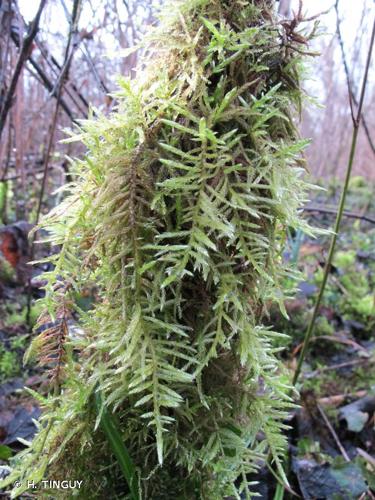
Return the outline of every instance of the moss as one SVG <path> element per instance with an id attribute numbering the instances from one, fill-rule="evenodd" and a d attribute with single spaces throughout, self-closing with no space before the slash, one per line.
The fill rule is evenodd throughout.
<path id="1" fill-rule="evenodd" d="M 363 324 L 363 331 L 364 335 L 371 334 L 374 323 L 374 317 L 375 309 L 373 293 L 374 285 L 374 272 L 373 255 L 374 231 L 370 230 L 359 235 L 346 234 L 342 239 L 342 250 L 338 251 L 334 258 L 334 264 L 336 268 L 329 278 L 324 297 L 324 305 L 334 311 L 337 321 L 342 322 L 342 320 L 356 320 Z M 321 284 L 322 276 L 322 269 L 319 267 L 314 274 L 314 280 L 317 285 Z M 352 247 L 361 248 L 361 253 L 357 253 Z"/>
<path id="2" fill-rule="evenodd" d="M 19 305 L 8 304 L 6 307 L 6 311 L 4 314 L 5 318 L 4 323 L 5 327 L 9 328 L 26 324 L 27 307 L 21 305 L 21 310 Z M 32 304 L 30 314 L 30 322 L 31 326 L 35 326 L 42 310 L 44 306 L 39 302 L 35 302 L 37 303 Z"/>
<path id="3" fill-rule="evenodd" d="M 39 318 L 44 309 L 44 305 L 41 301 L 37 301 L 33 303 L 32 302 L 30 313 L 30 324 L 32 327 L 36 325 Z M 26 312 L 25 314 L 25 319 L 26 317 Z"/>
<path id="4" fill-rule="evenodd" d="M 45 304 L 49 318 L 61 321 L 61 309 L 78 312 L 84 338 L 54 342 L 52 351 L 65 361 L 65 380 L 44 402 L 44 425 L 8 480 L 48 477 L 79 459 L 88 474 L 108 476 L 85 452 L 73 460 L 67 446 L 85 434 L 95 457 L 106 445 L 101 435 L 93 433 L 96 419 L 91 404 L 93 391 L 100 391 L 107 406 L 116 413 L 124 441 L 139 473 L 142 498 L 197 498 L 217 500 L 229 496 L 250 495 L 248 476 L 269 453 L 282 475 L 281 458 L 285 450 L 284 421 L 291 405 L 287 375 L 275 354 L 274 341 L 281 336 L 263 325 L 263 316 L 272 301 L 285 312 L 284 300 L 290 296 L 281 283 L 295 274 L 281 263 L 287 227 L 311 233 L 311 229 L 298 215 L 309 185 L 304 182 L 303 150 L 309 141 L 300 140 L 294 123 L 303 98 L 300 88 L 302 34 L 293 36 L 293 26 L 277 24 L 272 9 L 273 2 L 266 0 L 175 0 L 162 12 L 161 26 L 150 33 L 145 43 L 145 56 L 138 69 L 136 81 L 121 78 L 117 110 L 111 116 L 85 122 L 78 137 L 88 148 L 85 158 L 75 161 L 76 184 L 68 186 L 69 197 L 45 219 L 53 244 L 62 246 L 60 254 L 52 258 L 56 270 L 48 273 Z M 98 291 L 95 306 L 86 312 L 74 306 L 73 295 L 81 293 L 89 281 L 95 283 Z M 117 468 L 114 458 L 103 455 L 109 471 Z M 40 362 L 52 359 L 44 342 Z M 100 487 L 105 498 L 105 488 L 97 484 L 92 489 L 93 499 Z M 59 331 L 58 326 L 49 328 L 49 338 Z"/>
<path id="5" fill-rule="evenodd" d="M 362 176 L 353 176 L 350 180 L 349 185 L 349 189 L 354 190 L 361 188 L 368 187 L 368 180 L 366 179 Z"/>
<path id="6" fill-rule="evenodd" d="M 6 209 L 7 193 L 7 182 L 0 181 L 0 223 L 6 223 L 2 220 Z"/>
<path id="7" fill-rule="evenodd" d="M 372 294 L 368 294 L 363 297 L 359 298 L 358 298 L 352 303 L 352 307 L 356 313 L 362 316 L 367 317 L 373 316 L 375 313 L 375 302 L 374 295 Z"/>
<path id="8" fill-rule="evenodd" d="M 317 335 L 325 335 L 329 336 L 334 334 L 334 328 L 332 325 L 325 316 L 321 316 L 316 322 L 316 326 L 315 330 Z"/>
<path id="9" fill-rule="evenodd" d="M 25 347 L 28 339 L 28 335 L 19 335 L 15 337 L 13 337 L 10 341 L 11 350 L 12 349 L 14 350 L 18 349 L 20 350 L 24 350 Z"/>
<path id="10" fill-rule="evenodd" d="M 9 350 L 1 344 L 0 347 L 0 383 L 7 379 L 15 376 L 20 374 L 22 366 L 21 364 L 19 355 L 13 350 Z"/>
<path id="11" fill-rule="evenodd" d="M 8 261 L 0 257 L 0 281 L 4 283 L 10 283 L 15 282 L 16 278 L 16 271 Z"/>
<path id="12" fill-rule="evenodd" d="M 356 256 L 354 249 L 350 251 L 340 251 L 336 252 L 334 256 L 333 263 L 335 266 L 344 269 L 350 268 L 355 262 Z"/>

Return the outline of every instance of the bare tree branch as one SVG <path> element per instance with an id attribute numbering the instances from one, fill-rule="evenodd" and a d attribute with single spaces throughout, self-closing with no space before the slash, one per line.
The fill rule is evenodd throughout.
<path id="1" fill-rule="evenodd" d="M 85 109 L 82 109 L 79 103 L 74 95 L 66 85 L 65 87 L 65 91 L 76 105 L 83 115 L 86 116 L 90 105 L 87 100 L 72 81 L 69 81 L 69 85 L 78 97 Z M 36 43 L 42 55 L 51 69 L 54 73 L 56 75 L 62 71 L 62 67 L 53 55 L 49 53 L 47 49 L 40 41 L 36 39 Z"/>
<path id="2" fill-rule="evenodd" d="M 35 224 L 37 225 L 39 221 L 46 182 L 50 156 L 54 140 L 54 136 L 57 122 L 58 112 L 63 89 L 64 81 L 67 76 L 74 52 L 75 46 L 76 48 L 75 38 L 77 34 L 77 25 L 80 12 L 81 0 L 74 0 L 72 15 L 64 60 L 60 74 L 52 92 L 57 93 L 55 110 L 52 122 L 52 124 L 44 165 L 44 172 L 42 182 L 41 190 L 39 198 Z"/>
<path id="3" fill-rule="evenodd" d="M 354 110 L 353 103 L 358 108 L 358 102 L 354 91 L 352 87 L 349 69 L 346 57 L 344 45 L 341 30 L 339 14 L 339 0 L 336 0 L 334 7 L 336 12 L 336 30 L 337 34 L 342 55 L 343 64 L 345 72 L 347 82 L 349 98 L 350 107 L 352 119 L 354 120 Z M 375 145 L 371 137 L 369 128 L 363 113 L 361 119 L 365 132 L 366 136 L 373 153 L 375 154 Z"/>
<path id="4" fill-rule="evenodd" d="M 25 64 L 29 56 L 33 41 L 37 33 L 41 15 L 47 0 L 41 0 L 35 17 L 31 24 L 28 32 L 23 41 L 12 78 L 1 109 L 0 116 L 0 138 L 3 131 L 8 113 L 11 107 L 13 98 L 21 71 Z"/>
<path id="5" fill-rule="evenodd" d="M 54 142 L 54 138 L 57 122 L 59 107 L 62 96 L 64 81 L 68 73 L 76 45 L 75 43 L 75 39 L 77 32 L 77 26 L 81 8 L 81 0 L 74 0 L 67 45 L 66 47 L 64 61 L 60 75 L 53 90 L 56 94 L 56 105 L 52 120 L 51 129 L 46 153 L 44 158 L 43 175 L 38 202 L 35 224 L 37 226 L 39 222 L 45 190 L 49 167 L 49 162 L 52 149 Z M 26 319 L 28 324 L 30 325 L 31 300 L 31 279 L 29 279 L 28 286 L 27 309 Z M 31 261 L 34 257 L 34 251 L 36 236 L 36 231 L 31 242 Z"/>
<path id="6" fill-rule="evenodd" d="M 333 208 L 326 207 L 320 206 L 308 205 L 303 208 L 303 211 L 308 212 L 314 212 L 319 213 L 332 214 L 336 215 L 337 213 L 337 209 Z M 370 223 L 375 224 L 375 218 L 370 217 L 365 215 L 355 213 L 345 210 L 344 210 L 343 214 L 345 217 L 357 219 L 365 221 Z"/>
<path id="7" fill-rule="evenodd" d="M 39 64 L 35 60 L 30 54 L 28 61 L 35 70 L 37 74 L 40 78 L 46 88 L 51 94 L 53 97 L 57 98 L 57 94 L 54 90 L 54 85 Z M 68 116 L 73 122 L 76 122 L 72 111 L 63 98 L 61 98 L 60 103 L 62 108 Z M 20 43 L 18 35 L 13 31 L 11 33 L 11 37 L 16 46 L 19 47 Z"/>
<path id="8" fill-rule="evenodd" d="M 47 90 L 51 93 L 51 95 L 57 99 L 58 95 L 56 91 L 55 87 L 46 74 L 42 69 L 38 63 L 30 56 L 29 61 L 30 63 L 38 74 Z M 70 108 L 62 97 L 60 97 L 60 104 L 62 108 L 70 119 L 74 122 L 76 122 L 74 115 Z"/>
<path id="9" fill-rule="evenodd" d="M 103 80 L 100 76 L 91 57 L 85 41 L 86 40 L 82 40 L 83 49 L 81 45 L 81 51 L 83 55 L 88 63 L 95 78 L 100 88 L 105 94 L 109 94 L 109 90 Z M 65 0 L 60 0 L 64 10 L 68 22 L 71 22 L 71 17 L 64 1 Z"/>

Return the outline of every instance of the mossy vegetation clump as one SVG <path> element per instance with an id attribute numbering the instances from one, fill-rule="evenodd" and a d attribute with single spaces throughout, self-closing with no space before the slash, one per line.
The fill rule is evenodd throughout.
<path id="1" fill-rule="evenodd" d="M 281 261 L 286 227 L 309 229 L 297 212 L 305 200 L 303 149 L 307 142 L 299 139 L 294 120 L 301 106 L 300 72 L 307 41 L 299 31 L 300 15 L 290 22 L 278 22 L 272 0 L 176 0 L 167 2 L 158 26 L 147 37 L 135 80 L 121 79 L 117 108 L 113 115 L 85 121 L 77 138 L 87 146 L 87 155 L 71 165 L 75 182 L 67 186 L 67 199 L 44 220 L 54 245 L 61 245 L 60 253 L 51 257 L 56 269 L 48 273 L 42 331 L 31 346 L 31 354 L 41 357 L 40 363 L 49 366 L 52 390 L 47 396 L 37 396 L 45 410 L 34 442 L 18 457 L 8 481 L 21 478 L 21 486 L 15 493 L 25 490 L 27 479 L 36 483 L 43 478 L 83 479 L 83 498 L 104 498 L 110 493 L 126 499 L 128 487 L 100 425 L 101 415 L 94 402 L 98 394 L 108 413 L 115 415 L 118 430 L 137 471 L 137 488 L 142 499 L 220 499 L 250 495 L 248 475 L 269 455 L 283 476 L 280 460 L 286 443 L 282 423 L 291 405 L 289 378 L 278 359 L 272 342 L 280 335 L 261 325 L 269 303 L 276 301 L 284 312 L 282 283 L 290 272 Z M 73 298 L 91 283 L 96 287 L 96 302 L 90 311 L 80 310 Z M 69 322 L 77 316 L 83 335 L 69 337 Z"/>

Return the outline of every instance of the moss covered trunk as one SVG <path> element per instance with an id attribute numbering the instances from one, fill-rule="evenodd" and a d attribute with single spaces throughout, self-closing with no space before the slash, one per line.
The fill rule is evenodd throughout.
<path id="1" fill-rule="evenodd" d="M 297 30 L 299 22 L 278 24 L 272 0 L 170 0 L 162 14 L 161 25 L 147 36 L 144 56 L 133 82 L 122 78 L 117 96 L 119 107 L 111 116 L 85 122 L 78 137 L 87 147 L 86 157 L 73 163 L 76 181 L 67 187 L 68 197 L 45 221 L 54 244 L 62 244 L 60 253 L 52 258 L 56 270 L 47 274 L 46 311 L 40 323 L 56 322 L 34 340 L 29 353 L 48 365 L 53 391 L 42 400 L 45 407 L 42 428 L 11 476 L 26 479 L 83 479 L 82 498 L 102 498 L 117 491 L 125 496 L 127 487 L 100 426 L 93 395 L 99 393 L 109 411 L 115 413 L 122 439 L 137 469 L 142 499 L 222 499 L 228 496 L 250 495 L 247 477 L 269 452 L 281 475 L 280 460 L 285 443 L 282 423 L 290 405 L 287 376 L 275 354 L 274 339 L 279 335 L 261 324 L 269 304 L 276 300 L 284 310 L 283 280 L 291 273 L 281 262 L 286 227 L 306 227 L 297 214 L 305 195 L 302 154 L 306 142 L 299 140 L 293 119 L 300 105 L 299 66 L 305 40 Z M 89 288 L 95 289 L 95 305 L 88 311 L 80 310 L 75 297 Z M 68 336 L 68 325 L 71 318 L 77 318 L 84 334 L 78 338 Z"/>

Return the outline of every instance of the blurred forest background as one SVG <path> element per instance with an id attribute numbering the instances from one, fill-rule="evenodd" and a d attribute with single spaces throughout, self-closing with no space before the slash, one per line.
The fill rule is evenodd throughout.
<path id="1" fill-rule="evenodd" d="M 164 0 L 0 0 L 0 397 L 0 445 L 19 449 L 18 438 L 30 439 L 35 431 L 31 419 L 39 415 L 38 405 L 18 390 L 24 385 L 38 389 L 44 376 L 36 368 L 22 368 L 22 354 L 29 341 L 31 328 L 39 312 L 36 299 L 42 296 L 38 276 L 44 269 L 40 264 L 31 271 L 26 262 L 51 250 L 35 247 L 26 234 L 40 217 L 59 202 L 61 195 L 56 189 L 70 180 L 69 157 L 78 157 L 85 152 L 79 143 L 61 143 L 68 130 L 89 116 L 109 113 L 116 108 L 116 81 L 123 76 L 133 77 L 139 52 L 126 53 L 126 49 L 141 41 L 143 35 L 157 20 L 157 8 Z M 375 318 L 374 295 L 375 273 L 375 112 L 375 69 L 371 64 L 353 171 L 343 224 L 309 356 L 304 365 L 300 385 L 303 408 L 291 414 L 292 485 L 306 498 L 374 498 L 375 456 L 374 418 L 375 402 Z M 306 69 L 306 102 L 301 114 L 301 135 L 312 139 L 306 154 L 313 181 L 327 189 L 314 192 L 304 210 L 314 226 L 332 228 L 348 160 L 353 125 L 352 114 L 357 108 L 375 11 L 374 0 L 304 0 L 303 9 L 307 17 L 321 13 L 319 29 L 321 33 L 310 48 L 318 54 Z M 286 301 L 287 319 L 271 309 L 269 322 L 277 329 L 291 335 L 283 346 L 285 363 L 293 370 L 322 277 L 329 241 L 328 235 L 312 240 L 302 233 L 289 234 L 285 256 L 302 272 L 296 299 Z M 281 0 L 276 4 L 281 18 L 290 18 L 299 5 L 299 0 Z M 262 471 L 260 491 L 262 498 L 269 498 L 276 483 L 266 471 Z M 80 298 L 82 307 L 92 299 L 89 294 Z M 295 285 L 284 283 L 291 291 Z M 323 489 L 329 484 L 330 493 Z"/>

